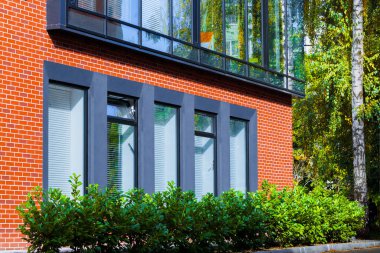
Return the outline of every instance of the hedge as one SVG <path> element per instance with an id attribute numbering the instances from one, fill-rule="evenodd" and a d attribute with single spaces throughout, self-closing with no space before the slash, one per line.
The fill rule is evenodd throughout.
<path id="1" fill-rule="evenodd" d="M 97 185 L 90 185 L 85 195 L 81 196 L 79 189 L 82 185 L 74 174 L 71 178 L 72 192 L 70 197 L 63 195 L 60 190 L 54 188 L 44 193 L 41 188 L 34 189 L 28 196 L 27 201 L 19 206 L 18 210 L 23 222 L 18 229 L 25 235 L 24 239 L 30 244 L 29 251 L 46 252 L 58 252 L 61 247 L 69 247 L 77 252 L 192 252 L 237 251 L 277 246 L 309 245 L 319 243 L 349 241 L 363 225 L 364 209 L 357 203 L 349 200 L 345 197 L 319 187 L 309 192 L 299 186 L 289 189 L 277 190 L 275 186 L 264 182 L 260 191 L 246 194 L 232 190 L 223 193 L 218 197 L 208 194 L 198 201 L 192 191 L 183 191 L 170 182 L 167 191 L 147 195 L 142 189 L 135 189 L 125 193 L 119 192 L 112 189 L 99 189 Z"/>

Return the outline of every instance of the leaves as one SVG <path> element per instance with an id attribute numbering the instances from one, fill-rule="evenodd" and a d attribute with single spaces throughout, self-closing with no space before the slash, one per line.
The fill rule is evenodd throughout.
<path id="1" fill-rule="evenodd" d="M 167 190 L 150 195 L 138 188 L 125 193 L 116 192 L 112 189 L 101 189 L 96 185 L 90 185 L 87 189 L 87 194 L 81 197 L 77 191 L 81 185 L 77 175 L 73 175 L 70 180 L 73 195 L 69 198 L 56 189 L 43 193 L 39 187 L 29 194 L 26 202 L 19 206 L 18 211 L 24 223 L 18 228 L 25 236 L 25 240 L 30 243 L 29 251 L 44 252 L 58 252 L 61 247 L 70 247 L 76 252 L 194 252 L 237 251 L 267 247 L 273 245 L 289 246 L 300 244 L 312 244 L 333 241 L 348 241 L 362 225 L 363 209 L 356 203 L 323 188 L 319 187 L 308 193 L 305 188 L 297 186 L 292 189 L 277 190 L 275 186 L 264 181 L 261 192 L 244 194 L 233 190 L 222 193 L 218 198 L 209 193 L 200 200 L 196 199 L 193 191 L 184 192 L 170 182 Z"/>
<path id="2" fill-rule="evenodd" d="M 305 17 L 306 31 L 311 41 L 311 46 L 307 48 L 307 54 L 305 58 L 306 78 L 306 95 L 304 99 L 295 99 L 293 108 L 294 172 L 297 180 L 302 184 L 308 185 L 323 182 L 333 189 L 346 192 L 346 196 L 350 196 L 352 188 L 353 154 L 352 145 L 351 72 L 352 16 L 351 18 L 352 1 L 334 0 L 306 0 L 305 5 Z M 371 195 L 378 194 L 378 187 L 380 180 L 379 168 L 380 160 L 380 71 L 379 41 L 380 29 L 376 26 L 380 19 L 380 7 L 375 0 L 367 0 L 365 6 L 365 32 L 364 91 L 365 105 L 360 108 L 359 115 L 365 122 L 367 172 L 369 180 L 368 184 Z"/>

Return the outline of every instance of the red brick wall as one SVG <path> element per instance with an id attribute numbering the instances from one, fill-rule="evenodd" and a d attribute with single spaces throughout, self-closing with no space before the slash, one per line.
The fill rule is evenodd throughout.
<path id="1" fill-rule="evenodd" d="M 46 0 L 0 0 L 0 250 L 23 248 L 27 245 L 21 241 L 19 233 L 15 230 L 20 222 L 15 209 L 32 187 L 42 184 L 42 135 L 43 61 L 46 60 L 162 87 L 256 109 L 258 113 L 258 158 L 259 180 L 267 179 L 281 186 L 292 184 L 292 129 L 291 96 L 220 77 L 213 74 L 183 66 L 167 61 L 154 59 L 149 56 L 70 35 L 49 36 L 46 30 Z"/>

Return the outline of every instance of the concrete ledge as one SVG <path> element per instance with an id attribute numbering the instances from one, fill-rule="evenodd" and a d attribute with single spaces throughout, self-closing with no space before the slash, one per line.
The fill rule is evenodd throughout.
<path id="1" fill-rule="evenodd" d="M 254 253 L 320 253 L 330 251 L 343 251 L 348 250 L 359 249 L 375 247 L 380 247 L 380 241 L 376 240 L 368 240 L 364 241 L 357 241 L 349 243 L 326 244 L 314 246 L 298 247 L 283 249 L 279 249 L 267 250 L 251 252 Z"/>

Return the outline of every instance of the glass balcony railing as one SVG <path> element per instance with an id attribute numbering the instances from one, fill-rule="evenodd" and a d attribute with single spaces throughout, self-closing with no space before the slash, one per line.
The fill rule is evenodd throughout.
<path id="1" fill-rule="evenodd" d="M 265 0 L 200 0 L 197 7 L 192 0 L 69 0 L 60 0 L 66 1 L 65 14 L 66 18 L 64 26 L 72 31 L 76 31 L 113 43 L 171 59 L 179 62 L 206 69 L 253 83 L 264 85 L 300 96 L 304 95 L 303 36 L 303 11 L 302 0 Z M 194 14 L 200 17 L 194 19 Z M 259 14 L 263 11 L 264 15 Z"/>

